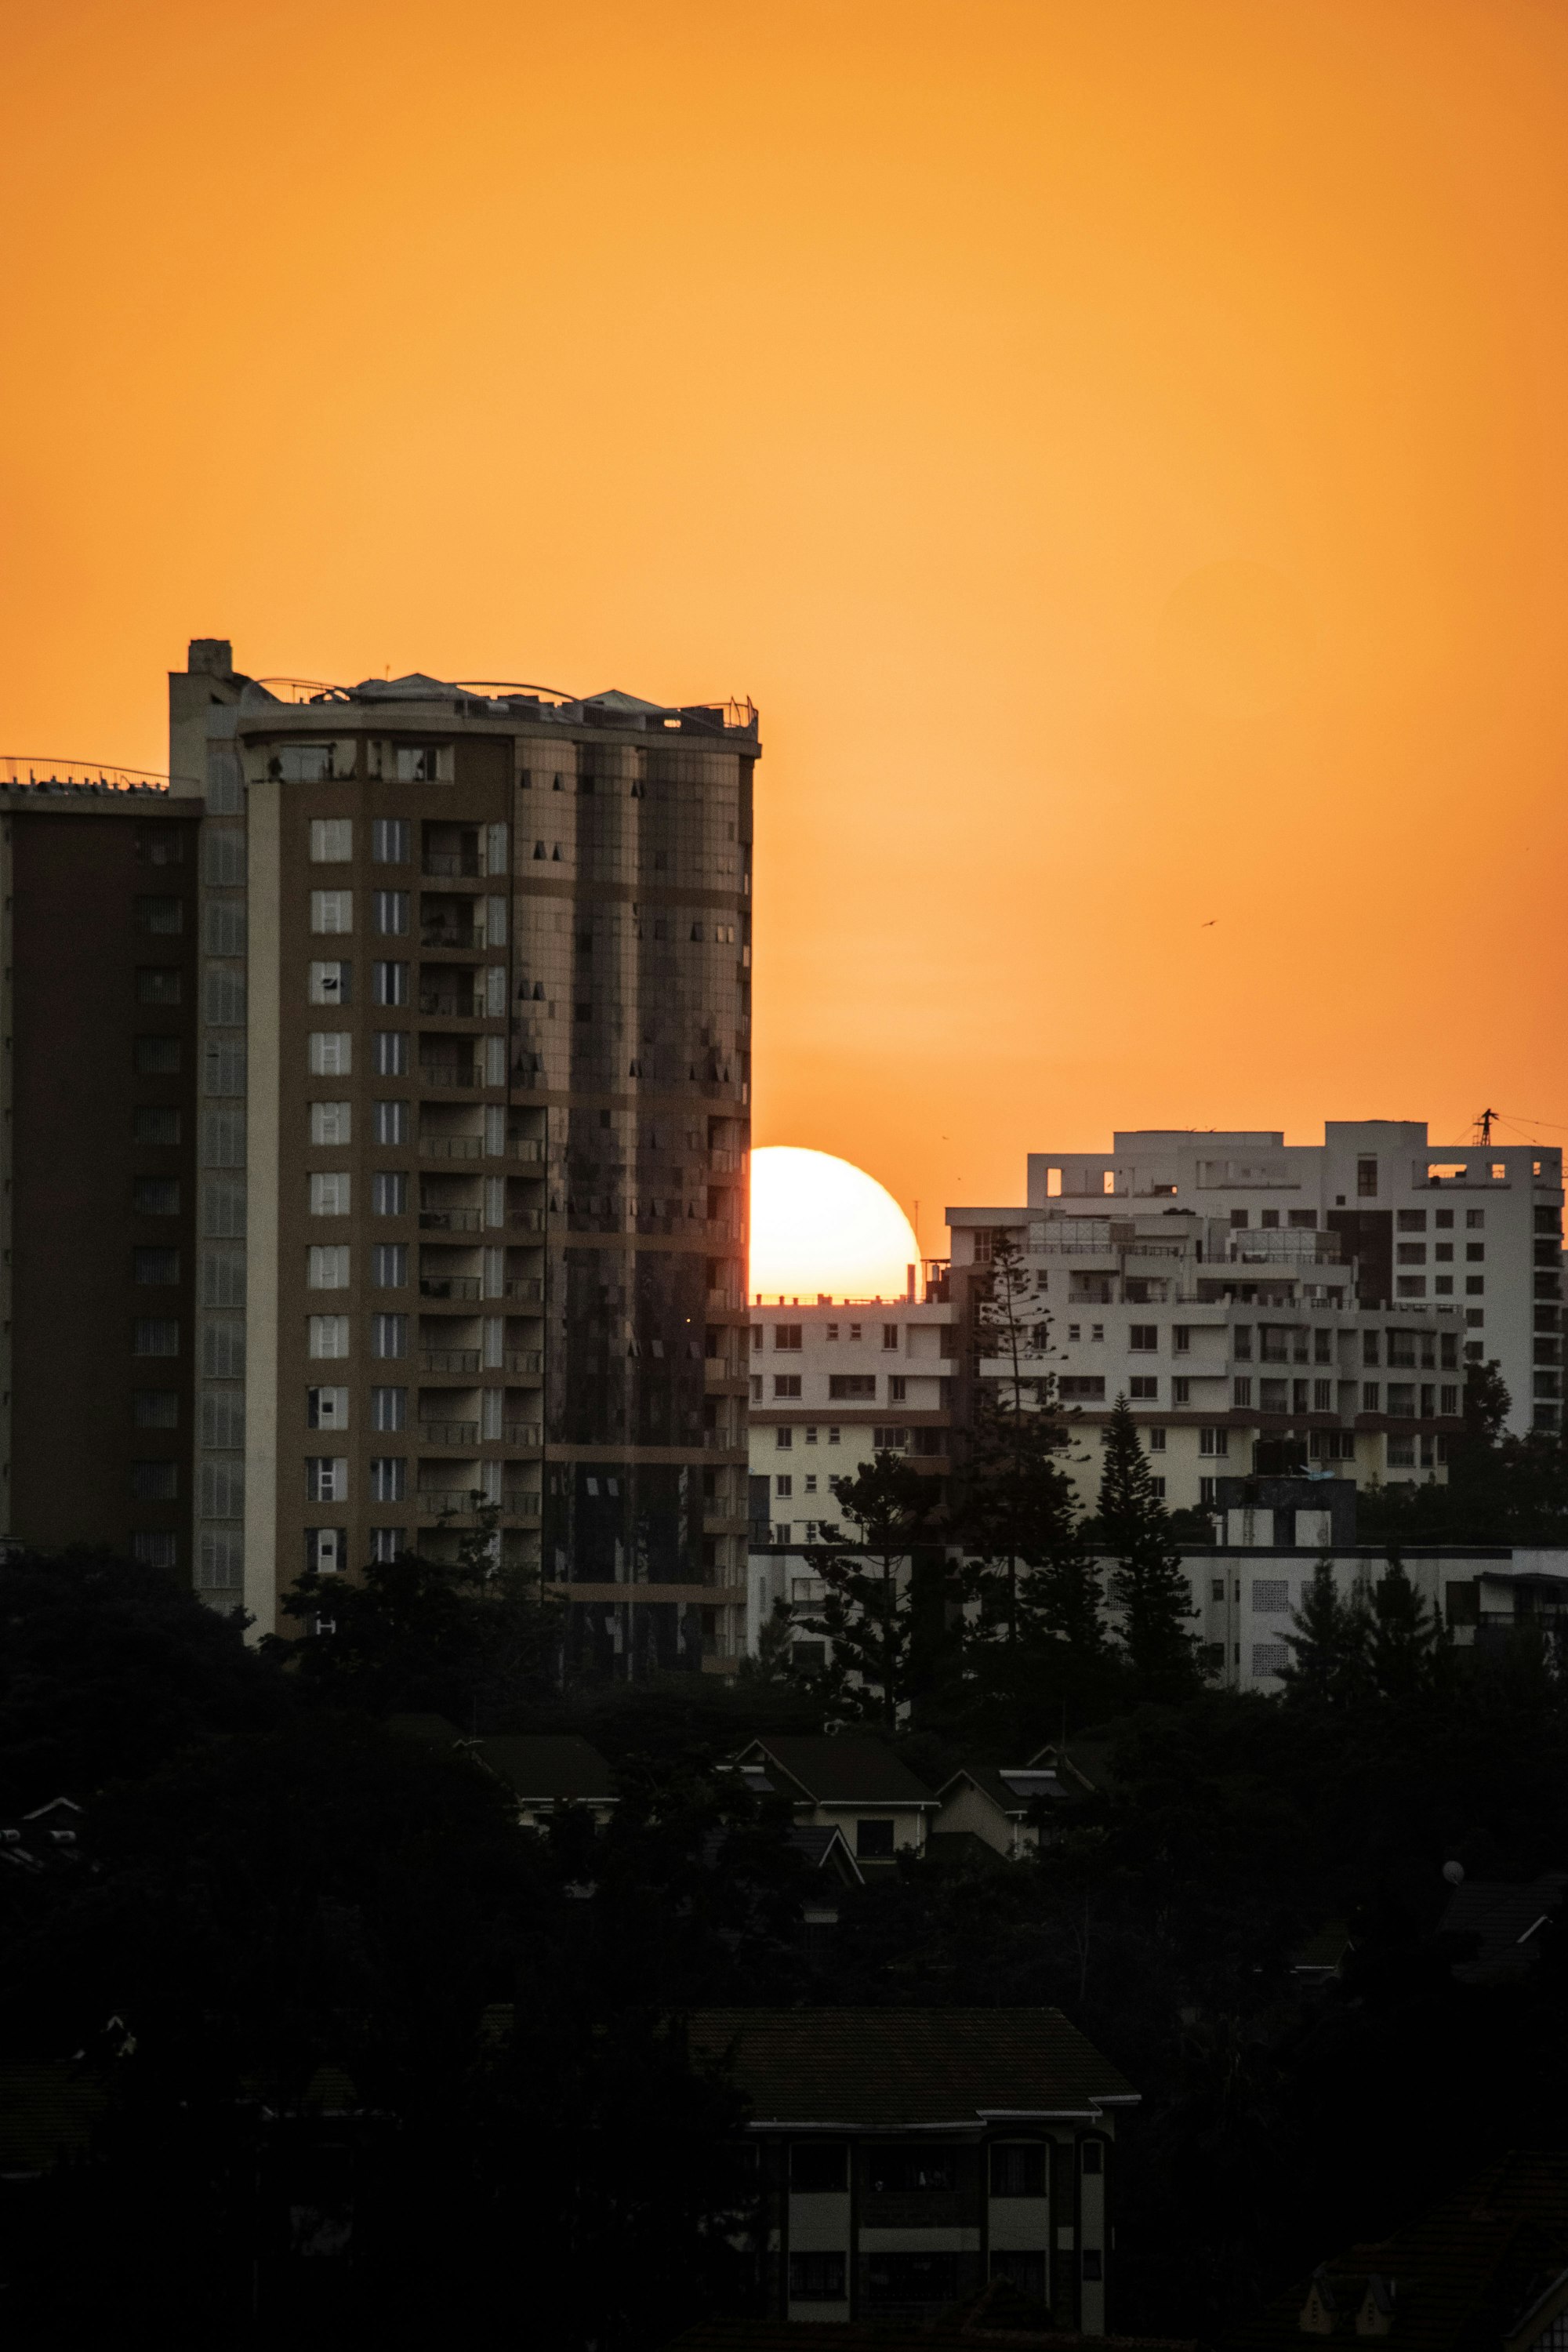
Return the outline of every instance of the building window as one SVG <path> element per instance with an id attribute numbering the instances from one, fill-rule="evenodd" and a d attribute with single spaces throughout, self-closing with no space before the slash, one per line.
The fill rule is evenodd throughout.
<path id="1" fill-rule="evenodd" d="M 313 1076 L 337 1076 L 352 1075 L 352 1036 L 350 1033 L 310 1033 L 308 1039 L 308 1073 Z"/>
<path id="2" fill-rule="evenodd" d="M 373 917 L 374 929 L 377 935 L 389 937 L 407 935 L 409 927 L 409 893 L 403 890 L 378 890 L 373 894 Z"/>
<path id="3" fill-rule="evenodd" d="M 1173 1380 L 1172 1388 L 1173 1403 L 1179 1407 L 1189 1404 L 1191 1383 L 1188 1378 L 1179 1376 Z"/>
<path id="4" fill-rule="evenodd" d="M 404 1006 L 409 1003 L 408 964 L 405 961 L 379 961 L 373 963 L 373 1000 L 375 1004 L 386 1006 Z"/>
<path id="5" fill-rule="evenodd" d="M 405 1457 L 376 1457 L 370 1461 L 371 1499 L 377 1503 L 401 1502 L 405 1496 L 406 1462 Z"/>
<path id="6" fill-rule="evenodd" d="M 776 1351 L 797 1351 L 801 1350 L 803 1326 L 795 1324 L 779 1324 L 774 1327 L 774 1344 Z"/>
<path id="7" fill-rule="evenodd" d="M 310 861 L 317 863 L 348 862 L 353 856 L 353 824 L 350 818 L 311 820 L 310 830 Z"/>
<path id="8" fill-rule="evenodd" d="M 1158 1346 L 1158 1326 L 1132 1325 L 1130 1328 L 1129 1344 L 1132 1351 L 1155 1351 Z"/>
<path id="9" fill-rule="evenodd" d="M 163 1177 L 137 1177 L 132 1181 L 132 1205 L 137 1213 L 162 1216 L 178 1214 L 180 1210 L 180 1186 L 178 1179 Z"/>
<path id="10" fill-rule="evenodd" d="M 888 1387 L 889 1402 L 907 1402 L 908 1377 L 900 1375 L 890 1375 L 889 1379 Z"/>
<path id="11" fill-rule="evenodd" d="M 307 1286 L 315 1289 L 332 1289 L 347 1287 L 350 1281 L 350 1252 L 347 1244 L 312 1245 L 307 1250 Z"/>
<path id="12" fill-rule="evenodd" d="M 374 1386 L 371 1391 L 372 1425 L 378 1432 L 401 1432 L 405 1425 L 407 1391 L 405 1387 L 388 1386 Z"/>
<path id="13" fill-rule="evenodd" d="M 895 1324 L 885 1324 L 882 1328 L 882 1346 L 885 1350 L 897 1350 L 900 1339 L 899 1327 Z"/>
<path id="14" fill-rule="evenodd" d="M 1484 1295 L 1485 1281 L 1484 1276 L 1467 1276 L 1465 1282 L 1466 1295 L 1471 1297 Z"/>
<path id="15" fill-rule="evenodd" d="M 307 1425 L 311 1428 L 337 1429 L 347 1425 L 349 1411 L 349 1391 L 342 1387 L 308 1387 L 307 1391 Z"/>
<path id="16" fill-rule="evenodd" d="M 406 1355 L 408 1318 L 402 1314 L 375 1314 L 371 1318 L 372 1355 L 378 1360 L 401 1359 Z"/>
<path id="17" fill-rule="evenodd" d="M 401 1287 L 406 1286 L 408 1278 L 408 1254 L 406 1244 L 376 1244 L 373 1251 L 372 1277 L 373 1286 L 378 1287 Z"/>
<path id="18" fill-rule="evenodd" d="M 840 1442 L 840 1431 L 837 1426 L 830 1425 L 827 1433 L 827 1442 L 829 1445 L 837 1445 Z M 813 1433 L 808 1432 L 808 1443 L 812 1439 Z"/>
<path id="19" fill-rule="evenodd" d="M 873 1428 L 873 1449 L 877 1452 L 901 1452 L 908 1450 L 909 1432 L 905 1427 L 878 1425 Z"/>
<path id="20" fill-rule="evenodd" d="M 337 1573 L 346 1565 L 346 1538 L 342 1528 L 305 1528 L 306 1563 L 308 1571 L 318 1573 Z"/>
<path id="21" fill-rule="evenodd" d="M 832 1401 L 876 1400 L 877 1376 L 867 1373 L 829 1375 L 829 1394 Z"/>
<path id="22" fill-rule="evenodd" d="M 310 892 L 310 929 L 313 935 L 347 935 L 353 930 L 353 892 L 346 890 L 327 891 L 320 890 Z"/>
<path id="23" fill-rule="evenodd" d="M 1190 1327 L 1177 1325 L 1173 1329 L 1173 1353 L 1190 1352 L 1191 1332 Z"/>
<path id="24" fill-rule="evenodd" d="M 131 1488 L 132 1499 L 139 1501 L 167 1501 L 176 1499 L 178 1493 L 178 1465 L 174 1461 L 133 1461 L 131 1466 Z"/>
<path id="25" fill-rule="evenodd" d="M 1401 1265 L 1418 1266 L 1426 1264 L 1426 1244 L 1423 1243 L 1400 1243 L 1396 1249 L 1396 1263 Z"/>
<path id="26" fill-rule="evenodd" d="M 346 1006 L 352 1002 L 352 963 L 340 960 L 329 961 L 316 961 L 309 964 L 308 983 L 308 1000 L 311 1005 Z"/>
<path id="27" fill-rule="evenodd" d="M 182 975 L 178 968 L 140 967 L 136 974 L 136 1001 L 141 1003 L 157 1005 L 178 1005 L 182 999 Z"/>
<path id="28" fill-rule="evenodd" d="M 1357 1195 L 1361 1198 L 1375 1198 L 1378 1192 L 1378 1162 L 1375 1157 L 1367 1157 L 1357 1160 Z"/>
<path id="29" fill-rule="evenodd" d="M 841 2303 L 847 2301 L 846 2256 L 841 2252 L 792 2253 L 789 2258 L 789 2297 L 792 2302 L 822 2302 Z"/>
<path id="30" fill-rule="evenodd" d="M 1166 1449 L 1166 1431 L 1163 1425 L 1150 1426 L 1146 1433 L 1148 1451 L 1152 1453 L 1163 1453 Z"/>
<path id="31" fill-rule="evenodd" d="M 1476 1208 L 1468 1208 L 1466 1212 L 1465 1223 L 1468 1229 L 1475 1230 L 1483 1228 L 1485 1222 L 1485 1209 Z"/>
<path id="32" fill-rule="evenodd" d="M 774 1398 L 799 1399 L 802 1393 L 802 1376 L 798 1374 L 775 1374 L 773 1383 Z"/>
<path id="33" fill-rule="evenodd" d="M 1213 1507 L 1216 1504 L 1217 1484 L 1215 1476 L 1200 1476 L 1200 1507 Z"/>
<path id="34" fill-rule="evenodd" d="M 410 1105 L 405 1099 L 379 1099 L 373 1106 L 374 1139 L 379 1145 L 403 1145 L 410 1139 Z"/>
<path id="35" fill-rule="evenodd" d="M 348 1171 L 318 1171 L 308 1174 L 308 1192 L 310 1213 L 314 1215 L 344 1216 L 350 1214 L 351 1194 L 351 1177 Z"/>
<path id="36" fill-rule="evenodd" d="M 352 1108 L 347 1101 L 334 1102 L 311 1102 L 309 1108 L 310 1141 L 313 1146 L 346 1146 L 352 1139 Z"/>
<path id="37" fill-rule="evenodd" d="M 177 1391 L 147 1389 L 136 1391 L 133 1402 L 133 1425 L 142 1428 L 174 1429 L 179 1425 L 179 1399 Z"/>
<path id="38" fill-rule="evenodd" d="M 858 1859 L 890 1859 L 894 1853 L 894 1822 L 890 1819 L 880 1820 L 862 1818 L 856 1823 L 856 1853 Z"/>
<path id="39" fill-rule="evenodd" d="M 791 2143 L 789 2164 L 789 2183 L 792 2193 L 818 2194 L 842 2194 L 847 2190 L 847 2149 L 843 2142 L 812 2140 Z"/>
<path id="40" fill-rule="evenodd" d="M 793 1476 L 787 1474 L 776 1476 L 774 1482 L 775 1493 L 778 1498 L 784 1499 L 793 1498 Z"/>
<path id="41" fill-rule="evenodd" d="M 1254 1614 L 1289 1614 L 1291 1607 L 1289 1579 L 1254 1579 L 1252 1585 L 1251 1604 Z"/>
<path id="42" fill-rule="evenodd" d="M 184 902 L 178 898 L 161 896 L 138 896 L 135 900 L 135 919 L 138 929 L 146 933 L 155 935 L 174 935 L 183 932 Z"/>
<path id="43" fill-rule="evenodd" d="M 135 1142 L 154 1145 L 177 1145 L 181 1139 L 181 1114 L 178 1109 L 152 1106 L 139 1106 L 132 1112 L 132 1132 Z"/>
<path id="44" fill-rule="evenodd" d="M 381 1171 L 374 1173 L 372 1180 L 372 1212 L 377 1215 L 398 1216 L 406 1213 L 408 1179 L 406 1171 Z"/>
<path id="45" fill-rule="evenodd" d="M 382 1030 L 374 1033 L 373 1038 L 373 1069 L 377 1076 L 405 1075 L 408 1068 L 408 1032 Z"/>
<path id="46" fill-rule="evenodd" d="M 1253 1337 L 1251 1326 L 1237 1326 L 1232 1334 L 1232 1351 L 1236 1360 L 1251 1361 L 1253 1357 Z"/>
<path id="47" fill-rule="evenodd" d="M 1412 1468 L 1415 1466 L 1415 1438 L 1412 1435 L 1390 1435 L 1386 1440 L 1386 1462 L 1390 1468 Z"/>
<path id="48" fill-rule="evenodd" d="M 131 1535 L 132 1558 L 138 1565 L 161 1570 L 173 1570 L 177 1566 L 178 1537 L 174 1531 L 137 1530 Z"/>
<path id="49" fill-rule="evenodd" d="M 308 1355 L 314 1360 L 343 1359 L 349 1355 L 349 1324 L 347 1317 L 322 1315 L 308 1317 Z"/>
<path id="50" fill-rule="evenodd" d="M 179 1037 L 150 1034 L 137 1036 L 133 1041 L 133 1068 L 137 1075 L 160 1076 L 176 1075 L 182 1067 L 182 1045 Z"/>
<path id="51" fill-rule="evenodd" d="M 132 1279 L 140 1286 L 164 1286 L 177 1284 L 180 1278 L 180 1255 L 177 1249 L 142 1246 L 132 1250 Z"/>
<path id="52" fill-rule="evenodd" d="M 781 1424 L 775 1428 L 775 1445 L 778 1450 L 791 1450 L 793 1445 L 793 1429 L 789 1426 Z"/>
<path id="53" fill-rule="evenodd" d="M 307 1499 L 313 1501 L 341 1501 L 348 1499 L 348 1465 L 346 1457 L 307 1457 L 305 1462 Z"/>
<path id="54" fill-rule="evenodd" d="M 1131 1377 L 1129 1384 L 1130 1398 L 1135 1402 L 1152 1402 L 1157 1400 L 1159 1388 L 1158 1376 L 1135 1375 Z"/>
<path id="55" fill-rule="evenodd" d="M 1222 1427 L 1200 1429 L 1200 1454 L 1205 1456 L 1221 1456 L 1228 1454 L 1228 1429 Z"/>
<path id="56" fill-rule="evenodd" d="M 1426 1297 L 1426 1277 L 1423 1276 L 1396 1276 L 1396 1297 L 1415 1299 Z"/>
<path id="57" fill-rule="evenodd" d="M 1163 1475 L 1152 1475 L 1150 1481 L 1151 1491 L 1156 1499 L 1163 1501 L 1166 1494 L 1166 1481 Z"/>
<path id="58" fill-rule="evenodd" d="M 409 821 L 405 819 L 375 819 L 372 826 L 372 858 L 374 863 L 397 865 L 408 863 L 411 852 L 411 830 Z"/>
<path id="59" fill-rule="evenodd" d="M 1236 1408 L 1249 1409 L 1252 1403 L 1252 1380 L 1250 1376 L 1237 1376 L 1233 1382 L 1233 1402 Z"/>
<path id="60" fill-rule="evenodd" d="M 866 2257 L 867 2296 L 870 2305 L 922 2303 L 937 2306 L 950 2305 L 957 2299 L 959 2257 L 956 2253 L 889 2252 Z"/>
<path id="61" fill-rule="evenodd" d="M 993 2144 L 990 2152 L 990 2194 L 994 2197 L 1042 2198 L 1047 2194 L 1046 2151 L 1040 2144 Z"/>
<path id="62" fill-rule="evenodd" d="M 1313 1399 L 1312 1411 L 1319 1412 L 1331 1412 L 1333 1408 L 1332 1383 L 1327 1380 L 1316 1380 L 1313 1384 Z"/>

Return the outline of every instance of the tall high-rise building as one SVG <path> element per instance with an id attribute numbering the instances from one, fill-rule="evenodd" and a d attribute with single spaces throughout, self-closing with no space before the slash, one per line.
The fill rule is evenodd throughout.
<path id="1" fill-rule="evenodd" d="M 37 1276 L 13 1312 L 13 1377 L 72 1456 L 95 1459 L 89 1508 L 55 1463 L 52 1496 L 19 1480 L 9 1525 L 21 1537 L 142 1541 L 219 1607 L 243 1603 L 261 1631 L 289 1629 L 279 1604 L 307 1566 L 343 1572 L 411 1545 L 440 1554 L 497 1513 L 501 1553 L 568 1599 L 570 1654 L 584 1669 L 731 1664 L 742 1649 L 746 1527 L 746 1165 L 748 1150 L 752 710 L 410 677 L 343 688 L 241 677 L 224 641 L 198 639 L 171 686 L 171 779 L 160 791 L 11 791 L 13 1024 L 26 1120 L 7 1119 L 16 1253 Z M 48 1069 L 68 1036 L 79 1051 L 50 1100 Z M 52 1273 L 80 1244 L 68 1305 Z"/>

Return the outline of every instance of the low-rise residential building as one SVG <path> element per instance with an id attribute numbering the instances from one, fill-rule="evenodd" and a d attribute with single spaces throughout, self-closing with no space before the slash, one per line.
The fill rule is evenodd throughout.
<path id="1" fill-rule="evenodd" d="M 931 2320 L 994 2276 L 1005 2278 L 1050 2311 L 1058 2327 L 1102 2336 L 1111 2311 L 1116 2121 L 1139 2095 L 1058 2010 L 1000 2009 L 706 2011 L 690 2021 L 693 2052 L 724 2066 L 751 2105 L 745 2137 L 755 2151 L 757 2194 L 754 2243 L 764 2305 L 777 2317 L 801 2321 Z"/>
<path id="2" fill-rule="evenodd" d="M 1011 1860 L 1026 1858 L 1037 1851 L 1042 1840 L 1041 1820 L 1064 1802 L 1065 1791 L 1056 1770 L 1048 1766 L 1005 1768 L 972 1764 L 960 1768 L 936 1791 L 942 1807 L 931 1824 L 928 1843 L 940 1848 L 940 1841 L 974 1840 Z"/>
<path id="3" fill-rule="evenodd" d="M 952 1290 L 967 1334 L 1001 1232 L 1022 1251 L 1039 1312 L 1034 1370 L 1051 1373 L 1090 1433 L 1125 1393 L 1173 1507 L 1212 1503 L 1205 1484 L 1224 1472 L 1332 1463 L 1361 1485 L 1443 1476 L 1446 1442 L 1458 1429 L 1465 1363 L 1496 1360 L 1511 1397 L 1510 1427 L 1554 1431 L 1562 1425 L 1563 1153 L 1540 1145 L 1433 1146 L 1420 1121 L 1328 1122 L 1323 1145 L 1286 1145 L 1282 1131 L 1119 1131 L 1110 1153 L 1032 1152 L 1024 1205 L 951 1209 Z M 1001 1364 L 968 1355 L 967 1379 L 999 1378 Z M 1081 1476 L 1091 1489 L 1099 1475 L 1091 1446 Z"/>
<path id="4" fill-rule="evenodd" d="M 753 1741 L 736 1760 L 743 1779 L 759 1795 L 781 1794 L 790 1801 L 796 1823 L 841 1831 L 861 1871 L 890 1866 L 900 1854 L 919 1854 L 924 1848 L 930 1818 L 939 1810 L 939 1800 L 888 1747 L 875 1738 L 842 1734 L 771 1736 Z"/>
<path id="5" fill-rule="evenodd" d="M 831 1481 L 854 1475 L 880 1452 L 896 1453 L 938 1481 L 951 1470 L 955 1316 L 942 1286 L 931 1286 L 923 1298 L 754 1302 L 752 1310 L 749 1419 L 750 1567 L 746 1618 L 746 1646 L 754 1655 L 763 1630 L 781 1603 L 800 1618 L 820 1607 L 824 1590 L 806 1551 L 843 1522 Z M 807 1631 L 793 1645 L 801 1664 L 826 1663 L 826 1644 Z"/>

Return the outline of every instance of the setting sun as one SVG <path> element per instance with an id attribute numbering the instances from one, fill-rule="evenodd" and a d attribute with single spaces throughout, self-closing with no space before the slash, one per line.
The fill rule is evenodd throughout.
<path id="1" fill-rule="evenodd" d="M 751 1196 L 751 1292 L 764 1297 L 892 1297 L 904 1296 L 910 1268 L 919 1258 L 913 1226 L 895 1200 L 875 1179 L 844 1160 L 819 1151 L 790 1147 L 769 1147 L 752 1154 Z"/>

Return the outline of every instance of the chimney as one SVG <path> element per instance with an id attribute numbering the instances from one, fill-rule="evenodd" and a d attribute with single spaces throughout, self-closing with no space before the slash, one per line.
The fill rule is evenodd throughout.
<path id="1" fill-rule="evenodd" d="M 233 676 L 232 649 L 231 641 L 215 638 L 195 638 L 189 642 L 187 666 L 188 673 L 228 677 Z"/>

